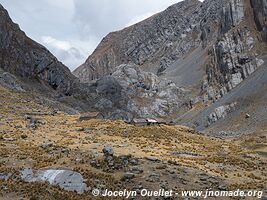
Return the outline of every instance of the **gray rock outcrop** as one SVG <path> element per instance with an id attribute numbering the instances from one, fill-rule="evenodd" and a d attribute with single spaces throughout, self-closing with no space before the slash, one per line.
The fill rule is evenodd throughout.
<path id="1" fill-rule="evenodd" d="M 219 120 L 224 118 L 227 117 L 228 114 L 235 109 L 236 103 L 237 102 L 233 103 L 232 103 L 228 105 L 224 105 L 216 108 L 207 118 L 208 124 L 207 122 L 207 126 L 208 126 L 218 121 Z"/>
<path id="2" fill-rule="evenodd" d="M 0 85 L 1 85 L 10 89 L 19 91 L 23 92 L 25 91 L 20 83 L 20 81 L 13 75 L 7 72 L 3 72 L 2 74 L 0 70 Z"/>
<path id="3" fill-rule="evenodd" d="M 262 57 L 266 51 L 266 2 L 262 0 L 252 0 L 248 1 L 242 0 L 206 0 L 202 2 L 190 0 L 180 2 L 157 14 L 141 22 L 117 32 L 113 32 L 106 36 L 97 48 L 84 64 L 74 71 L 75 75 L 85 82 L 100 78 L 108 74 L 112 74 L 122 87 L 122 93 L 126 91 L 130 98 L 127 101 L 127 108 L 129 112 L 142 116 L 152 116 L 157 115 L 163 117 L 174 115 L 179 118 L 189 112 L 188 117 L 197 104 L 202 104 L 206 106 L 201 110 L 207 110 L 209 106 L 223 98 L 227 98 L 228 94 L 248 79 L 260 68 L 266 63 Z M 229 109 L 228 102 L 211 109 L 204 117 L 200 111 L 194 114 L 198 121 L 206 120 L 202 124 L 215 124 L 228 116 Z M 156 83 L 157 87 L 146 82 L 155 83 L 161 76 L 171 82 L 169 85 L 162 81 L 163 85 Z M 178 88 L 181 84 L 185 89 Z M 159 87 L 161 91 L 155 92 Z M 146 106 L 143 102 L 149 102 Z"/>
<path id="4" fill-rule="evenodd" d="M 150 66 L 155 64 L 159 67 L 155 70 L 160 72 L 176 59 L 189 52 L 191 48 L 195 46 L 196 41 L 192 42 L 191 37 L 195 34 L 196 24 L 200 18 L 199 13 L 201 2 L 197 0 L 186 0 L 170 7 L 166 10 L 153 16 L 142 22 L 119 31 L 108 34 L 94 52 L 87 60 L 84 64 L 74 71 L 74 74 L 84 82 L 96 79 L 114 72 L 115 68 L 120 65 L 123 64 L 133 63 L 137 65 Z"/>
<path id="5" fill-rule="evenodd" d="M 265 37 L 266 40 L 267 38 L 267 4 L 266 0 L 251 0 L 251 3 L 253 8 L 255 20 L 258 30 L 262 31 Z"/>
<path id="6" fill-rule="evenodd" d="M 54 169 L 42 170 L 34 171 L 31 169 L 25 169 L 21 171 L 21 179 L 27 182 L 47 182 L 52 185 L 58 186 L 63 189 L 67 191 L 77 192 L 77 193 L 81 194 L 87 191 L 87 186 L 85 182 L 85 181 L 80 173 L 69 170 L 58 170 Z"/>
<path id="7" fill-rule="evenodd" d="M 128 96 L 127 109 L 135 114 L 140 117 L 168 117 L 176 112 L 179 112 L 179 109 L 182 109 L 183 104 L 184 100 L 185 92 L 182 88 L 177 87 L 173 82 L 169 80 L 163 79 L 152 73 L 142 71 L 137 65 L 129 64 L 127 65 L 121 65 L 117 67 L 112 75 L 118 82 L 121 86 L 124 93 Z"/>
<path id="8" fill-rule="evenodd" d="M 207 93 L 208 99 L 213 100 L 219 99 L 234 88 L 239 85 L 242 81 L 248 77 L 259 67 L 263 65 L 264 61 L 257 57 L 257 53 L 255 51 L 256 42 L 251 32 L 246 28 L 241 29 L 237 29 L 236 31 L 231 31 L 223 35 L 223 36 L 213 47 L 211 51 L 211 62 L 206 66 L 207 79 L 203 83 L 202 89 Z"/>
<path id="9" fill-rule="evenodd" d="M 262 91 L 265 74 L 259 75 L 257 71 L 262 71 L 267 62 L 266 33 L 266 14 L 266 0 L 206 0 L 202 2 L 195 0 L 186 0 L 176 4 L 161 12 L 141 22 L 117 32 L 113 32 L 107 35 L 84 64 L 74 71 L 75 76 L 46 49 L 30 39 L 12 22 L 4 8 L 0 7 L 0 66 L 7 74 L 0 76 L 0 84 L 10 88 L 20 90 L 20 84 L 20 79 L 27 79 L 33 82 L 30 87 L 34 88 L 38 85 L 43 93 L 49 88 L 49 94 L 58 101 L 65 103 L 80 111 L 93 112 L 100 112 L 104 118 L 130 120 L 135 117 L 159 117 L 172 119 L 197 127 L 214 126 L 228 117 L 230 112 L 238 112 L 250 105 L 264 107 L 261 100 L 259 105 L 254 99 L 265 99 L 264 93 L 254 94 L 247 82 L 254 80 L 250 83 Z M 239 109 L 233 109 L 230 102 L 237 102 Z M 244 87 L 250 91 L 244 91 Z"/>

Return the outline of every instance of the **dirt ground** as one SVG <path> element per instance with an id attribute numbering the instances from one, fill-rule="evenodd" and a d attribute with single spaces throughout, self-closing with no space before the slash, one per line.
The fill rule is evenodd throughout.
<path id="1" fill-rule="evenodd" d="M 139 190 L 143 188 L 154 190 L 162 189 L 179 191 L 186 190 L 204 190 L 208 189 L 221 190 L 233 190 L 238 189 L 247 190 L 251 189 L 267 191 L 267 132 L 264 131 L 234 138 L 220 139 L 202 135 L 189 128 L 181 126 L 167 126 L 167 125 L 139 127 L 120 121 L 97 120 L 79 121 L 79 115 L 69 115 L 57 111 L 48 105 L 44 105 L 38 96 L 11 91 L 0 87 L 0 175 L 7 173 L 13 174 L 7 179 L 0 178 L 0 199 L 97 199 L 91 195 L 92 188 L 113 190 L 120 189 Z M 47 183 L 26 183 L 20 177 L 20 170 L 25 168 L 40 169 L 68 169 L 80 172 L 85 179 L 89 190 L 83 194 L 78 194 L 74 192 L 67 192 L 56 186 L 52 186 Z M 112 166 L 106 159 L 102 150 L 108 143 L 114 151 L 114 156 Z M 29 116 L 39 120 L 35 125 L 30 123 Z M 133 171 L 134 177 L 125 179 L 125 174 Z"/>

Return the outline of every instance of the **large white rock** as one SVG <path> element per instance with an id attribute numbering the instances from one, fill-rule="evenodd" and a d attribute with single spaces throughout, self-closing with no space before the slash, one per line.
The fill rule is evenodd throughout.
<path id="1" fill-rule="evenodd" d="M 61 188 L 67 191 L 77 192 L 77 193 L 81 194 L 87 191 L 87 186 L 85 182 L 83 181 L 85 181 L 80 173 L 69 170 L 52 169 L 44 170 L 40 170 L 34 171 L 31 169 L 25 169 L 21 171 L 21 177 L 24 181 L 29 182 L 47 182 L 52 185 L 57 185 Z"/>

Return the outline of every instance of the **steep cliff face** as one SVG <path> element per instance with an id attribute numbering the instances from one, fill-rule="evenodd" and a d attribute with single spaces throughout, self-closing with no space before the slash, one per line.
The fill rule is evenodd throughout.
<path id="1" fill-rule="evenodd" d="M 260 57 L 266 53 L 266 45 L 263 41 L 261 33 L 256 30 L 256 22 L 257 16 L 254 17 L 255 7 L 253 12 L 252 4 L 248 1 L 243 1 L 229 1 L 229 5 L 223 6 L 222 13 L 222 19 L 221 24 L 218 29 L 218 33 L 217 40 L 207 48 L 208 52 L 208 59 L 205 66 L 206 70 L 206 77 L 203 82 L 202 88 L 202 92 L 204 92 L 204 101 L 212 100 L 215 101 L 219 99 L 227 93 L 237 86 L 260 67 L 264 62 Z"/>
<path id="2" fill-rule="evenodd" d="M 169 114 L 177 111 L 176 107 L 178 108 L 182 106 L 182 102 L 180 101 L 181 89 L 176 87 L 172 82 L 162 79 L 151 73 L 146 73 L 134 66 L 123 66 L 116 68 L 111 76 L 105 76 L 89 84 L 82 83 L 70 72 L 68 68 L 61 63 L 44 47 L 29 38 L 20 30 L 19 26 L 12 22 L 6 10 L 1 5 L 0 13 L 0 85 L 12 89 L 24 92 L 35 91 L 45 98 L 49 97 L 56 101 L 67 105 L 79 111 L 100 111 L 105 118 L 112 119 L 121 119 L 130 120 L 134 117 L 142 117 L 146 116 L 165 117 Z M 128 89 L 135 85 L 131 91 Z"/>
<path id="3" fill-rule="evenodd" d="M 265 17 L 264 1 L 234 0 L 207 0 L 202 3 L 196 0 L 186 0 L 170 7 L 166 10 L 124 30 L 112 33 L 105 37 L 92 55 L 88 59 L 85 64 L 77 69 L 74 73 L 84 82 L 91 83 L 80 83 L 78 79 L 45 48 L 28 38 L 10 18 L 5 10 L 1 6 L 0 35 L 0 84 L 21 91 L 26 89 L 20 86 L 20 79 L 37 82 L 55 92 L 56 100 L 65 103 L 80 111 L 100 111 L 107 119 L 123 119 L 130 120 L 134 117 L 159 117 L 175 119 L 181 123 L 188 123 L 200 129 L 211 127 L 219 121 L 227 117 L 229 113 L 244 109 L 241 99 L 246 97 L 251 104 L 255 104 L 252 93 L 247 94 L 240 89 L 242 84 L 246 85 L 254 74 L 265 66 L 266 45 L 265 38 Z M 238 98 L 228 98 L 234 93 Z M 257 107 L 264 107 L 264 102 Z M 32 89 L 37 85 L 31 84 Z"/>
<path id="4" fill-rule="evenodd" d="M 261 94 L 265 86 L 263 82 L 267 82 L 265 74 L 266 61 L 265 57 L 266 53 L 266 42 L 264 30 L 264 22 L 258 23 L 263 20 L 264 7 L 264 3 L 260 1 L 255 2 L 246 0 L 241 1 L 230 1 L 222 7 L 221 20 L 217 30 L 217 36 L 215 41 L 209 43 L 206 48 L 208 55 L 204 65 L 205 70 L 205 75 L 202 84 L 201 91 L 192 102 L 198 104 L 202 101 L 208 107 L 197 111 L 199 112 L 190 111 L 180 119 L 183 123 L 193 122 L 195 126 L 201 130 L 210 127 L 210 129 L 217 127 L 236 130 L 245 127 L 243 131 L 247 130 L 248 124 L 254 124 L 250 127 L 260 127 L 264 124 L 256 122 L 267 118 L 263 114 L 266 107 L 265 98 L 264 94 Z M 245 117 L 243 112 L 251 113 L 255 108 L 254 119 L 243 120 Z M 226 120 L 229 125 L 225 124 Z M 262 75 L 258 72 L 261 71 Z"/>
<path id="5" fill-rule="evenodd" d="M 172 81 L 176 86 L 184 88 L 187 92 L 179 97 L 183 103 L 183 113 L 189 113 L 181 116 L 176 110 L 176 115 L 181 120 L 185 115 L 190 116 L 195 111 L 194 120 L 187 117 L 187 121 L 191 121 L 195 126 L 208 127 L 224 118 L 230 113 L 235 111 L 241 101 L 233 98 L 233 101 L 227 102 L 212 109 L 207 109 L 217 102 L 224 101 L 230 94 L 232 90 L 239 90 L 240 84 L 247 84 L 248 79 L 259 69 L 265 67 L 263 58 L 266 53 L 266 2 L 262 0 L 207 0 L 203 2 L 188 0 L 176 4 L 161 12 L 137 24 L 117 32 L 110 33 L 100 44 L 95 51 L 82 66 L 75 70 L 74 74 L 85 83 L 115 72 L 118 65 L 134 63 L 139 70 L 153 72 L 159 79 L 163 78 Z M 199 113 L 209 110 L 204 116 Z M 172 105 L 179 111 L 179 105 Z M 200 117 L 204 122 L 198 123 Z M 124 73 L 119 77 L 125 77 Z"/>
<path id="6" fill-rule="evenodd" d="M 202 91 L 206 93 L 205 100 L 215 100 L 219 99 L 223 96 L 241 83 L 245 79 L 253 73 L 253 72 L 265 62 L 259 58 L 257 51 L 259 47 L 255 38 L 250 30 L 246 27 L 231 31 L 223 35 L 221 39 L 210 49 L 211 62 L 206 65 L 206 72 L 207 76 L 203 83 L 202 87 Z"/>
<path id="7" fill-rule="evenodd" d="M 55 58 L 46 48 L 27 37 L 25 33 L 21 31 L 18 25 L 12 22 L 6 10 L 0 5 L 0 85 L 8 88 L 26 92 L 33 91 L 38 93 L 43 99 L 50 98 L 45 102 L 54 101 L 58 102 L 58 108 L 60 104 L 65 104 L 78 111 L 84 111 L 97 110 L 94 106 L 101 98 L 112 98 L 107 94 L 103 94 L 100 96 L 97 91 L 97 85 L 82 84 L 70 71 L 70 70 Z M 117 110 L 117 106 L 123 110 L 123 106 L 118 103 L 110 110 L 103 105 L 105 112 L 111 112 L 113 108 Z M 120 102 L 119 98 L 112 101 Z M 119 94 L 120 94 L 120 91 L 115 91 Z M 109 82 L 105 84 L 110 84 Z"/>
<path id="8" fill-rule="evenodd" d="M 251 0 L 251 2 L 254 12 L 255 17 L 255 21 L 257 25 L 258 30 L 262 31 L 264 34 L 266 40 L 267 34 L 267 2 L 264 0 Z"/>
<path id="9" fill-rule="evenodd" d="M 75 75 L 85 82 L 96 79 L 113 72 L 115 67 L 121 64 L 134 63 L 138 65 L 150 66 L 155 63 L 162 68 L 165 68 L 169 63 L 185 54 L 194 46 L 196 41 L 192 42 L 190 37 L 187 36 L 198 37 L 193 31 L 199 18 L 199 10 L 201 6 L 201 2 L 194 0 L 186 0 L 170 7 L 163 12 L 155 15 L 142 22 L 117 32 L 111 33 L 105 37 L 97 48 L 84 64 L 74 71 Z M 156 70 L 163 70 L 161 69 L 153 69 Z"/>
<path id="10" fill-rule="evenodd" d="M 28 38 L 25 33 L 21 31 L 18 25 L 12 22 L 6 10 L 0 5 L 0 67 L 6 71 L 23 78 L 37 78 L 46 82 L 58 91 L 64 93 L 62 94 L 67 94 L 71 93 L 71 85 L 78 81 L 71 73 L 68 68 L 61 63 L 44 47 Z"/>

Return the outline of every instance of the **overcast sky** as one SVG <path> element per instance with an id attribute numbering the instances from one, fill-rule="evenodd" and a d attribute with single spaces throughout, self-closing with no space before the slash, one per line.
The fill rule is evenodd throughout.
<path id="1" fill-rule="evenodd" d="M 103 37 L 112 31 L 118 30 L 135 23 L 156 13 L 165 9 L 169 6 L 181 0 L 0 0 L 0 2 L 8 11 L 13 21 L 19 24 L 21 29 L 30 37 L 47 47 L 55 56 L 72 70 L 84 62 L 96 47 Z"/>

